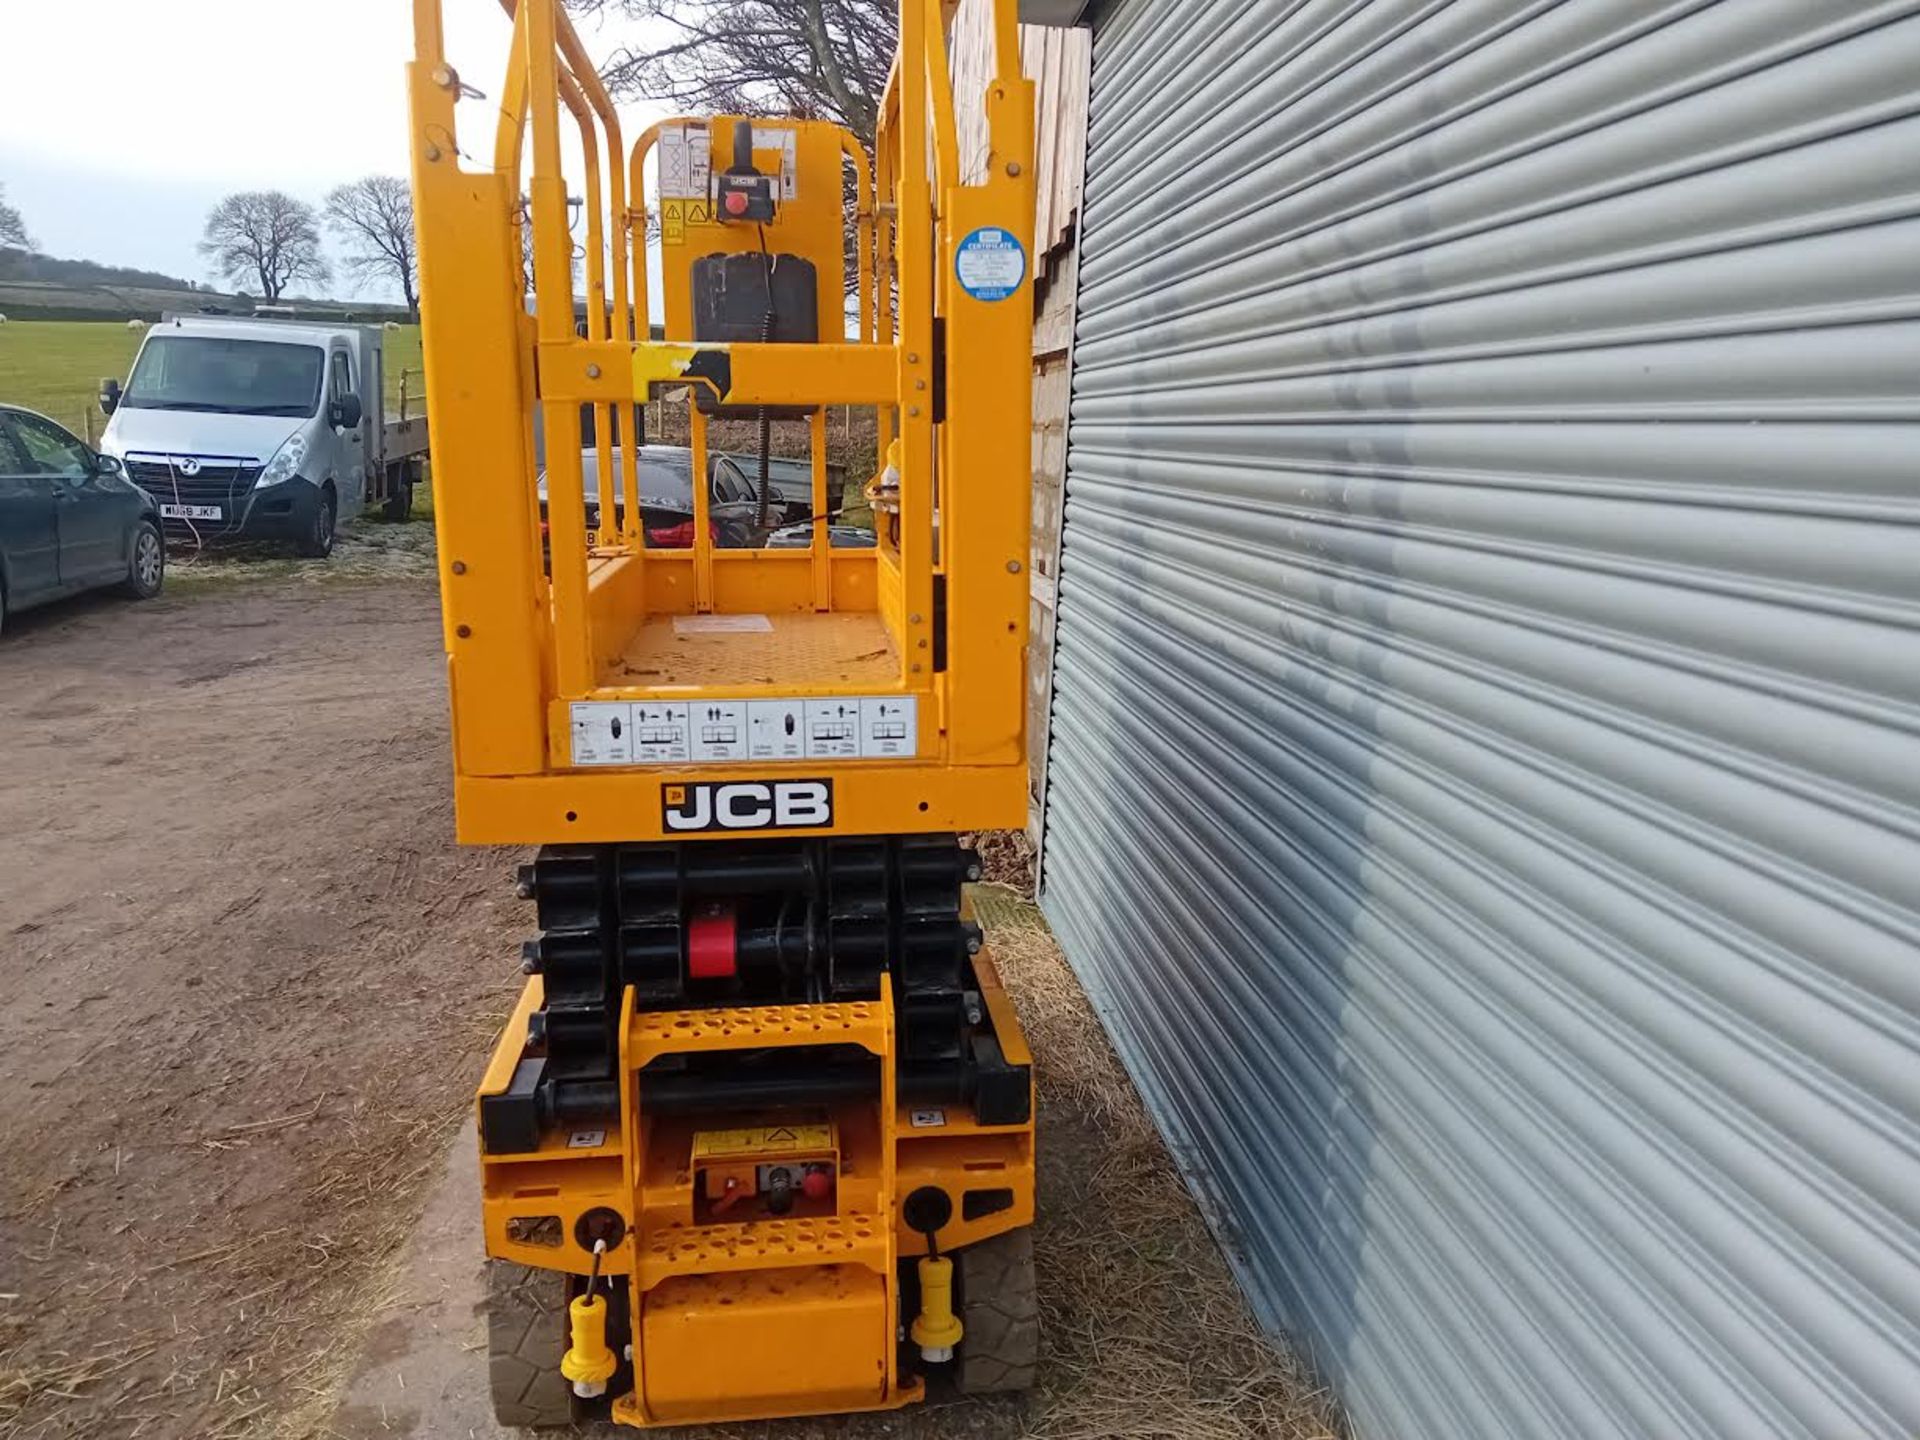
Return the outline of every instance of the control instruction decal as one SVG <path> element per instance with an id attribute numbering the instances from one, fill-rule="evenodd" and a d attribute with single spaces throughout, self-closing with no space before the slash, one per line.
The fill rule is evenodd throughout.
<path id="1" fill-rule="evenodd" d="M 574 702 L 571 707 L 571 763 L 576 766 L 667 765 L 831 759 L 910 758 L 918 754 L 917 696 L 885 696 L 667 702 Z"/>

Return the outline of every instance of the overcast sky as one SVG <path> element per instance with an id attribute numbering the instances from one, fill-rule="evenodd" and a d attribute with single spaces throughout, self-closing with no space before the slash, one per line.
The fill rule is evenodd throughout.
<path id="1" fill-rule="evenodd" d="M 137 266 L 200 281 L 214 279 L 196 248 L 207 212 L 226 192 L 279 187 L 317 206 L 331 186 L 369 173 L 408 174 L 404 64 L 412 57 L 411 6 L 403 0 L 329 0 L 322 6 L 285 0 L 0 0 L 9 62 L 0 85 L 0 183 L 42 250 L 50 255 Z M 497 0 L 442 0 L 450 56 L 464 79 L 490 97 L 460 106 L 461 145 L 476 166 L 488 161 L 510 26 Z M 631 27 L 585 23 L 581 38 L 598 57 L 631 39 Z M 659 112 L 647 107 L 622 107 L 629 137 Z"/>

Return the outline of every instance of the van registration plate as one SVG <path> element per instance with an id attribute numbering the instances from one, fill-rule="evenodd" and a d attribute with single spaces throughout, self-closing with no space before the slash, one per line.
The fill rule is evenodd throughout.
<path id="1" fill-rule="evenodd" d="M 224 513 L 221 507 L 209 505 L 192 505 L 169 503 L 164 503 L 159 506 L 162 517 L 172 519 L 205 520 L 222 520 Z"/>

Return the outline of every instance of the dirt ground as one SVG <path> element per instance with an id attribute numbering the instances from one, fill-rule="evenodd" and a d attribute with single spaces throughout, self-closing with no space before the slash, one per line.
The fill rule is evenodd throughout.
<path id="1" fill-rule="evenodd" d="M 520 853 L 453 846 L 438 612 L 429 551 L 406 527 L 374 527 L 347 547 L 337 572 L 264 560 L 203 561 L 149 605 L 90 598 L 18 617 L 0 645 L 0 1395 L 0 1437 L 216 1440 L 223 1436 L 460 1437 L 496 1434 L 487 1420 L 467 1101 L 483 1054 L 518 988 L 517 945 L 532 919 L 510 884 Z M 1326 1405 L 1294 1362 L 1259 1338 L 1158 1141 L 1034 912 L 1008 901 L 991 933 L 1043 1061 L 1042 1288 L 1049 1343 L 1040 1392 L 1031 1400 L 730 1432 L 774 1436 L 1287 1436 L 1329 1434 Z"/>

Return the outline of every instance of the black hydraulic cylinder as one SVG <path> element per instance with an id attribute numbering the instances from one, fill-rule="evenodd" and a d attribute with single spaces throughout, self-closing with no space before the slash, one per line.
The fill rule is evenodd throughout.
<path id="1" fill-rule="evenodd" d="M 727 1074 L 673 1074 L 642 1078 L 641 1107 L 654 1113 L 688 1114 L 733 1109 L 822 1104 L 879 1096 L 878 1065 L 842 1065 L 823 1070 L 816 1066 L 764 1066 Z"/>
<path id="2" fill-rule="evenodd" d="M 576 1123 L 584 1121 L 603 1121 L 617 1119 L 619 1112 L 619 1097 L 617 1085 L 606 1081 L 572 1081 L 555 1083 L 551 1089 L 550 1109 L 553 1119 L 559 1123 Z"/>
<path id="3" fill-rule="evenodd" d="M 690 850 L 683 863 L 682 880 L 688 895 L 739 895 L 789 892 L 804 895 L 815 889 L 815 876 L 807 849 L 792 847 L 780 850 L 709 854 Z"/>

